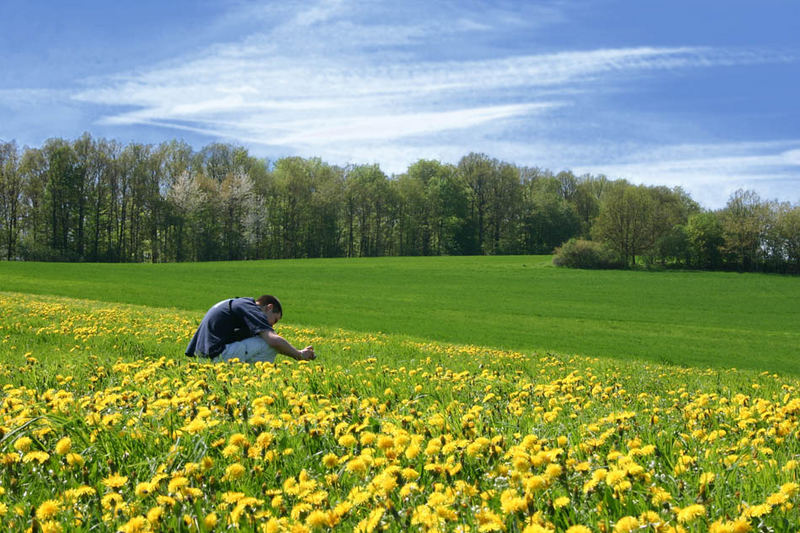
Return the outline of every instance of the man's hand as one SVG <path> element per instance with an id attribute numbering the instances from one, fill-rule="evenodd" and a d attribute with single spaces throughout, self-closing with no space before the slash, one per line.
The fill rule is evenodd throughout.
<path id="1" fill-rule="evenodd" d="M 316 359 L 316 355 L 313 349 L 313 346 L 309 345 L 302 350 L 300 350 L 300 356 L 299 360 L 307 361 Z"/>
<path id="2" fill-rule="evenodd" d="M 264 330 L 258 334 L 266 341 L 268 345 L 274 348 L 278 352 L 299 361 L 307 361 L 316 359 L 316 355 L 312 346 L 310 345 L 301 350 L 298 350 L 282 337 L 278 335 L 272 330 Z"/>

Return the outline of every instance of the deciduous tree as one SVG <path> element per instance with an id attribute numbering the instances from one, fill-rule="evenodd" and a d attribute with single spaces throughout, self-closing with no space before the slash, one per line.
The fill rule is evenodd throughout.
<path id="1" fill-rule="evenodd" d="M 606 242 L 623 257 L 627 264 L 635 264 L 636 256 L 645 252 L 653 245 L 652 217 L 653 209 L 653 199 L 644 186 L 633 186 L 623 181 L 615 183 L 605 195 L 604 201 L 594 229 L 597 237 Z"/>

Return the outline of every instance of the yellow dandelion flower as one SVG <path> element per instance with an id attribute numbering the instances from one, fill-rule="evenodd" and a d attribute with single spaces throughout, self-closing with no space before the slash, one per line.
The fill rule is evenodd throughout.
<path id="1" fill-rule="evenodd" d="M 404 453 L 405 457 L 410 460 L 415 459 L 421 452 L 421 448 L 419 444 L 413 441 L 406 449 Z"/>
<path id="2" fill-rule="evenodd" d="M 230 436 L 228 440 L 229 444 L 241 447 L 248 445 L 248 441 L 246 436 L 241 433 L 235 433 Z"/>
<path id="3" fill-rule="evenodd" d="M 307 517 L 305 523 L 308 527 L 312 528 L 321 528 L 330 525 L 330 518 L 328 513 L 324 511 L 318 510 L 313 510 Z"/>
<path id="4" fill-rule="evenodd" d="M 189 481 L 186 477 L 182 476 L 177 476 L 169 481 L 168 486 L 168 491 L 171 493 L 176 493 L 189 485 Z"/>
<path id="5" fill-rule="evenodd" d="M 605 478 L 606 485 L 613 486 L 617 485 L 626 478 L 627 473 L 623 470 L 614 469 L 608 472 Z"/>
<path id="6" fill-rule="evenodd" d="M 393 448 L 395 444 L 394 440 L 391 436 L 385 435 L 379 435 L 377 442 L 378 448 L 383 450 L 387 450 Z"/>
<path id="7" fill-rule="evenodd" d="M 501 506 L 504 513 L 511 514 L 527 509 L 527 503 L 524 497 L 519 496 L 515 490 L 511 489 L 506 489 L 501 495 Z"/>
<path id="8" fill-rule="evenodd" d="M 293 520 L 299 520 L 301 516 L 307 513 L 314 508 L 309 504 L 304 502 L 300 502 L 293 507 L 290 512 L 290 515 Z"/>
<path id="9" fill-rule="evenodd" d="M 18 463 L 20 459 L 19 455 L 12 453 L 9 453 L 2 455 L 2 464 L 6 466 Z"/>
<path id="10" fill-rule="evenodd" d="M 709 533 L 733 533 L 733 527 L 732 522 L 720 520 L 718 520 L 709 525 Z"/>
<path id="11" fill-rule="evenodd" d="M 641 527 L 637 518 L 632 516 L 626 516 L 619 519 L 615 525 L 614 530 L 615 533 L 629 533 Z"/>
<path id="12" fill-rule="evenodd" d="M 383 494 L 387 494 L 394 490 L 397 486 L 397 482 L 396 478 L 392 475 L 383 474 L 377 477 L 372 481 L 373 486 L 379 488 Z"/>
<path id="13" fill-rule="evenodd" d="M 665 490 L 659 487 L 652 487 L 651 492 L 652 494 L 651 501 L 655 506 L 659 506 L 668 502 L 672 500 L 671 494 Z"/>
<path id="14" fill-rule="evenodd" d="M 367 463 L 363 457 L 359 456 L 347 462 L 346 469 L 351 472 L 359 474 L 365 473 L 368 467 Z"/>
<path id="15" fill-rule="evenodd" d="M 401 475 L 405 481 L 412 481 L 417 479 L 420 477 L 420 473 L 414 468 L 407 467 L 401 471 Z"/>
<path id="16" fill-rule="evenodd" d="M 358 523 L 354 531 L 358 533 L 373 533 L 379 525 L 385 511 L 385 509 L 379 507 L 372 510 L 367 518 Z"/>
<path id="17" fill-rule="evenodd" d="M 555 509 L 559 509 L 567 506 L 570 502 L 570 498 L 566 496 L 556 498 L 553 502 L 553 506 Z"/>
<path id="18" fill-rule="evenodd" d="M 548 480 L 543 476 L 537 475 L 528 477 L 525 481 L 525 488 L 527 492 L 534 492 L 545 489 L 548 485 Z"/>
<path id="19" fill-rule="evenodd" d="M 76 466 L 80 467 L 84 465 L 84 461 L 83 457 L 79 454 L 75 453 L 68 453 L 66 456 L 66 461 L 69 466 Z"/>
<path id="20" fill-rule="evenodd" d="M 766 503 L 772 506 L 777 506 L 781 505 L 785 503 L 789 500 L 789 496 L 785 493 L 781 492 L 777 492 L 767 497 Z"/>
<path id="21" fill-rule="evenodd" d="M 663 521 L 660 516 L 656 512 L 652 511 L 644 511 L 639 517 L 639 521 L 644 525 L 660 525 Z"/>
<path id="22" fill-rule="evenodd" d="M 135 516 L 120 528 L 121 533 L 141 533 L 150 530 L 150 524 L 145 516 Z"/>
<path id="23" fill-rule="evenodd" d="M 16 440 L 13 445 L 14 449 L 20 452 L 28 452 L 31 447 L 33 442 L 31 438 L 26 436 L 23 436 Z"/>
<path id="24" fill-rule="evenodd" d="M 585 461 L 577 463 L 572 467 L 574 471 L 579 472 L 587 472 L 590 468 L 590 463 Z"/>
<path id="25" fill-rule="evenodd" d="M 483 532 L 498 531 L 502 531 L 506 528 L 502 518 L 488 508 L 482 508 L 476 513 L 476 517 L 479 527 L 479 531 Z M 429 527 L 438 529 L 438 519 Z M 434 518 L 438 518 L 435 514 L 434 514 Z M 418 509 L 425 506 L 421 506 L 416 509 Z"/>
<path id="26" fill-rule="evenodd" d="M 336 454 L 332 453 L 328 453 L 323 457 L 322 461 L 323 465 L 327 468 L 333 468 L 338 465 L 339 458 Z"/>
<path id="27" fill-rule="evenodd" d="M 71 439 L 68 437 L 64 437 L 57 442 L 55 448 L 55 452 L 59 455 L 65 455 L 71 451 L 71 447 L 72 443 Z"/>
<path id="28" fill-rule="evenodd" d="M 205 421 L 199 418 L 196 418 L 181 428 L 183 432 L 184 431 L 190 434 L 195 435 L 202 432 L 208 427 Z"/>
<path id="29" fill-rule="evenodd" d="M 218 520 L 218 516 L 212 512 L 204 517 L 203 524 L 206 529 L 212 529 L 217 526 Z"/>
<path id="30" fill-rule="evenodd" d="M 551 480 L 556 478 L 561 475 L 563 470 L 560 464 L 549 464 L 546 468 L 545 472 L 545 476 Z"/>
<path id="31" fill-rule="evenodd" d="M 115 508 L 124 502 L 122 495 L 116 492 L 112 492 L 101 498 L 101 503 L 102 507 L 106 510 L 110 510 Z"/>
<path id="32" fill-rule="evenodd" d="M 606 457 L 609 462 L 612 462 L 617 460 L 624 455 L 620 451 L 616 450 L 613 450 L 608 453 Z"/>
<path id="33" fill-rule="evenodd" d="M 203 491 L 198 488 L 194 487 L 187 487 L 181 490 L 181 494 L 187 497 L 192 498 L 198 498 L 203 496 Z"/>
<path id="34" fill-rule="evenodd" d="M 222 455 L 226 458 L 230 458 L 239 455 L 241 451 L 240 447 L 234 444 L 228 444 L 222 451 Z"/>
<path id="35" fill-rule="evenodd" d="M 236 480 L 241 479 L 244 475 L 246 471 L 245 467 L 239 463 L 233 463 L 226 468 L 225 473 L 225 479 L 230 480 Z"/>
<path id="36" fill-rule="evenodd" d="M 268 432 L 261 432 L 256 439 L 256 444 L 260 447 L 264 449 L 268 448 L 274 440 L 274 436 Z"/>
<path id="37" fill-rule="evenodd" d="M 163 517 L 164 511 L 163 507 L 158 506 L 150 509 L 147 514 L 147 521 L 154 525 L 159 523 Z"/>
<path id="38" fill-rule="evenodd" d="M 50 457 L 48 453 L 41 451 L 34 451 L 26 453 L 23 457 L 21 462 L 25 463 L 37 462 L 41 464 L 45 463 Z"/>
<path id="39" fill-rule="evenodd" d="M 699 504 L 693 504 L 679 510 L 677 514 L 677 518 L 678 522 L 682 523 L 689 523 L 706 514 L 706 510 L 704 505 Z"/>
<path id="40" fill-rule="evenodd" d="M 772 506 L 766 503 L 749 507 L 742 513 L 742 518 L 748 518 L 759 517 L 770 513 L 772 509 Z"/>
<path id="41" fill-rule="evenodd" d="M 608 474 L 608 470 L 602 468 L 595 470 L 592 474 L 592 481 L 597 482 L 601 482 L 605 480 Z"/>
<path id="42" fill-rule="evenodd" d="M 701 474 L 699 481 L 702 488 L 703 487 L 709 485 L 714 481 L 716 476 L 714 473 L 710 472 L 706 472 L 706 473 Z"/>
<path id="43" fill-rule="evenodd" d="M 591 529 L 586 526 L 582 525 L 573 525 L 566 530 L 566 533 L 592 533 Z"/>
<path id="44" fill-rule="evenodd" d="M 743 519 L 737 519 L 732 521 L 732 533 L 747 533 L 751 531 L 752 527 L 748 521 Z"/>
<path id="45" fill-rule="evenodd" d="M 50 520 L 52 521 L 47 521 L 40 524 L 41 530 L 42 533 L 62 533 L 63 529 L 60 523 Z"/>
<path id="46" fill-rule="evenodd" d="M 399 494 L 401 499 L 407 498 L 414 492 L 418 491 L 419 487 L 416 483 L 412 482 L 406 484 L 400 489 Z"/>
<path id="47" fill-rule="evenodd" d="M 159 505 L 172 507 L 176 505 L 176 500 L 173 498 L 169 496 L 163 495 L 157 495 L 156 500 Z"/>
<path id="48" fill-rule="evenodd" d="M 114 489 L 119 488 L 125 485 L 128 481 L 128 477 L 117 474 L 113 474 L 103 479 L 103 483 L 107 488 Z"/>
<path id="49" fill-rule="evenodd" d="M 262 528 L 265 533 L 278 533 L 282 530 L 283 526 L 280 520 L 275 518 L 270 518 Z"/>
<path id="50" fill-rule="evenodd" d="M 651 455 L 655 452 L 656 448 L 654 445 L 650 444 L 644 446 L 638 450 L 636 455 L 639 456 L 647 456 Z"/>
<path id="51" fill-rule="evenodd" d="M 373 433 L 368 431 L 361 434 L 360 440 L 361 444 L 365 446 L 369 446 L 373 444 L 376 440 L 376 435 Z"/>
<path id="52" fill-rule="evenodd" d="M 338 445 L 345 447 L 351 447 L 355 446 L 358 442 L 356 437 L 349 433 L 342 436 L 338 439 Z"/>
<path id="53" fill-rule="evenodd" d="M 67 500 L 72 502 L 76 502 L 85 496 L 96 496 L 96 490 L 92 487 L 83 485 L 78 487 L 65 491 L 64 496 Z"/>
<path id="54" fill-rule="evenodd" d="M 152 493 L 156 486 L 151 482 L 141 482 L 137 484 L 135 490 L 135 494 L 139 497 L 144 497 Z"/>
<path id="55" fill-rule="evenodd" d="M 348 495 L 348 499 L 350 503 L 354 506 L 360 506 L 369 501 L 371 494 L 367 491 L 361 489 L 355 486 Z"/>
<path id="56" fill-rule="evenodd" d="M 537 523 L 533 523 L 528 525 L 523 529 L 523 533 L 553 533 L 553 530 L 547 528 Z M 494 529 L 494 528 L 489 531 L 501 531 L 504 529 Z M 490 530 L 478 529 L 481 531 L 488 531 Z"/>
<path id="57" fill-rule="evenodd" d="M 780 487 L 780 492 L 787 495 L 788 497 L 792 497 L 798 494 L 800 490 L 800 484 L 794 482 L 790 482 L 785 484 Z"/>
<path id="58" fill-rule="evenodd" d="M 747 520 L 737 519 L 738 520 L 728 521 L 719 520 L 710 525 L 709 529 L 709 533 L 747 533 L 752 531 L 752 527 Z"/>
<path id="59" fill-rule="evenodd" d="M 36 518 L 41 521 L 49 520 L 53 518 L 61 509 L 60 503 L 56 500 L 47 500 L 40 504 L 36 511 Z"/>
<path id="60" fill-rule="evenodd" d="M 235 504 L 245 497 L 245 493 L 229 491 L 222 494 L 222 499 L 225 503 L 230 504 Z"/>

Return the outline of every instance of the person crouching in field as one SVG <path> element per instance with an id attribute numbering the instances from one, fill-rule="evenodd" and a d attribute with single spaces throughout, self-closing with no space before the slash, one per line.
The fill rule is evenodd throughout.
<path id="1" fill-rule="evenodd" d="M 282 318 L 282 306 L 278 299 L 271 295 L 263 295 L 256 299 L 247 297 L 236 297 L 218 302 L 206 313 L 185 352 L 189 356 L 197 356 L 207 358 L 214 362 L 236 359 L 242 362 L 253 363 L 258 361 L 273 363 L 277 352 L 299 360 L 312 360 L 316 358 L 312 345 L 299 350 L 274 331 L 273 326 Z"/>

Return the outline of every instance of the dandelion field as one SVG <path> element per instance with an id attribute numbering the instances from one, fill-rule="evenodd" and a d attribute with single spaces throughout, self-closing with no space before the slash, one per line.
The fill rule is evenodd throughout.
<path id="1" fill-rule="evenodd" d="M 201 364 L 180 355 L 202 313 L 0 292 L 0 522 L 8 531 L 329 531 L 660 531 L 795 531 L 800 523 L 798 465 L 800 458 L 800 381 L 793 377 L 739 370 L 705 370 L 546 353 L 534 354 L 420 340 L 411 337 L 279 324 L 278 331 L 292 342 L 311 341 L 321 357 L 307 364 L 279 358 L 276 365 Z"/>

